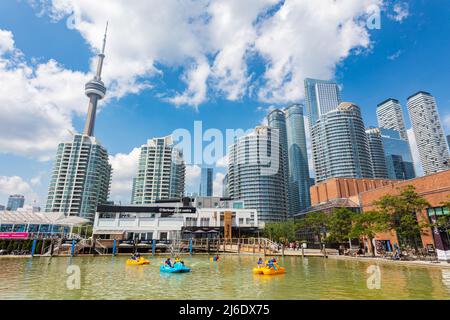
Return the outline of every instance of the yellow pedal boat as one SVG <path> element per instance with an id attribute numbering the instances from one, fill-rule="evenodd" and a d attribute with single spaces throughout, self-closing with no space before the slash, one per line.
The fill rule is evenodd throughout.
<path id="1" fill-rule="evenodd" d="M 126 261 L 126 265 L 128 266 L 141 265 L 146 265 L 150 264 L 150 261 L 145 259 L 141 257 L 137 260 L 129 259 Z"/>
<path id="2" fill-rule="evenodd" d="M 264 268 L 253 268 L 253 273 L 256 274 L 263 274 L 263 269 L 266 269 Z"/>
<path id="3" fill-rule="evenodd" d="M 284 267 L 278 267 L 277 270 L 276 270 L 272 268 L 263 268 L 263 274 L 266 275 L 271 275 L 284 274 L 286 272 Z"/>

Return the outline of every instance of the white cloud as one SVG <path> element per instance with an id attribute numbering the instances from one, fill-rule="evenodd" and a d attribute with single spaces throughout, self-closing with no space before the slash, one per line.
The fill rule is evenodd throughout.
<path id="1" fill-rule="evenodd" d="M 418 176 L 423 176 L 424 172 L 421 163 L 419 152 L 417 145 L 416 138 L 412 128 L 407 130 L 407 133 L 411 151 L 414 163 L 416 174 Z"/>
<path id="2" fill-rule="evenodd" d="M 200 182 L 201 174 L 201 167 L 197 165 L 187 165 L 186 168 L 186 172 L 185 189 L 187 194 L 197 193 L 198 195 Z"/>
<path id="3" fill-rule="evenodd" d="M 388 17 L 393 20 L 401 23 L 402 22 L 407 18 L 408 18 L 410 14 L 409 11 L 409 4 L 406 2 L 398 2 L 394 4 L 393 9 L 393 13 L 388 14 Z"/>
<path id="4" fill-rule="evenodd" d="M 4 53 L 9 52 L 14 50 L 14 43 L 13 34 L 9 31 L 0 29 L 0 55 Z"/>
<path id="5" fill-rule="evenodd" d="M 388 56 L 387 59 L 393 61 L 398 59 L 403 53 L 403 51 L 401 50 L 399 50 L 394 53 Z"/>
<path id="6" fill-rule="evenodd" d="M 34 201 L 39 202 L 38 196 L 33 190 L 29 183 L 22 178 L 18 176 L 0 176 L 0 194 L 1 198 L 6 200 L 10 195 L 15 194 L 20 194 L 25 196 L 26 203 L 33 203 Z M 3 205 L 6 205 L 6 201 L 4 204 Z"/>
<path id="7" fill-rule="evenodd" d="M 221 197 L 223 194 L 223 180 L 225 176 L 225 174 L 218 172 L 220 173 L 216 173 L 213 183 L 213 195 L 216 196 Z"/>
<path id="8" fill-rule="evenodd" d="M 218 168 L 227 168 L 228 166 L 228 155 L 225 155 L 225 156 L 217 160 L 216 164 L 214 165 Z"/>
<path id="9" fill-rule="evenodd" d="M 115 202 L 130 203 L 131 199 L 133 178 L 136 176 L 137 172 L 138 162 L 140 155 L 140 148 L 135 148 L 128 154 L 120 153 L 109 157 L 110 162 L 112 166 L 113 170 L 112 182 L 110 199 Z"/>
<path id="10" fill-rule="evenodd" d="M 260 100 L 269 102 L 282 103 L 297 101 L 304 97 L 303 80 L 307 77 L 328 79 L 333 77 L 336 66 L 357 49 L 369 49 L 371 44 L 369 34 L 366 28 L 367 14 L 368 10 L 375 7 L 379 8 L 383 2 L 378 0 L 354 0 L 336 1 L 332 0 L 314 1 L 305 1 L 286 0 L 284 4 L 273 17 L 262 22 L 258 38 L 255 44 L 256 49 L 267 62 L 264 77 L 265 83 L 259 92 Z"/>
<path id="11" fill-rule="evenodd" d="M 45 160 L 53 157 L 57 144 L 68 136 L 68 130 L 73 129 L 71 119 L 73 114 L 84 114 L 87 104 L 82 94 L 83 86 L 88 76 L 82 73 L 65 69 L 54 60 L 50 60 L 44 63 L 33 66 L 28 65 L 22 58 L 22 53 L 16 48 L 11 33 L 0 30 L 0 56 L 0 77 L 2 83 L 0 87 L 0 112 L 2 116 L 2 124 L 0 128 L 0 153 L 11 153 L 30 156 Z"/>
<path id="12" fill-rule="evenodd" d="M 223 93 L 228 100 L 236 100 L 251 92 L 257 83 L 263 85 L 259 92 L 260 99 L 264 101 L 288 102 L 297 101 L 303 96 L 302 81 L 307 76 L 325 78 L 333 77 L 335 67 L 355 49 L 370 47 L 370 40 L 365 24 L 369 8 L 381 7 L 383 0 L 324 0 L 320 1 L 300 0 L 197 0 L 157 0 L 153 1 L 137 0 L 132 2 L 121 0 L 110 0 L 107 4 L 83 0 L 42 0 L 41 7 L 56 20 L 69 17 L 71 24 L 87 41 L 94 48 L 98 48 L 105 21 L 110 20 L 107 67 L 109 71 L 106 76 L 118 96 L 128 93 L 145 78 L 160 75 L 159 65 L 182 71 L 186 89 L 170 96 L 163 94 L 167 100 L 177 105 L 190 105 L 196 107 L 207 100 L 209 91 Z M 255 79 L 248 69 L 249 61 L 256 56 L 262 56 L 266 62 L 266 70 L 263 79 Z M 133 23 L 128 19 L 133 16 Z"/>

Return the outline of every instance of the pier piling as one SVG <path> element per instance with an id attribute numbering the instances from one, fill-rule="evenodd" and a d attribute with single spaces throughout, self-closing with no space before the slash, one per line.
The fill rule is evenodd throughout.
<path id="1" fill-rule="evenodd" d="M 37 244 L 37 240 L 35 239 L 34 239 L 32 244 L 31 255 L 33 257 L 35 253 Z"/>

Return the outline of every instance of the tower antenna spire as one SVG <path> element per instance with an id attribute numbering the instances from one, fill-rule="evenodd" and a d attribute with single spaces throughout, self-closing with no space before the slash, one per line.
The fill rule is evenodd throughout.
<path id="1" fill-rule="evenodd" d="M 105 53 L 105 49 L 106 45 L 107 35 L 109 23 L 109 21 L 107 21 L 106 26 L 103 42 L 102 53 L 103 54 Z"/>
<path id="2" fill-rule="evenodd" d="M 103 66 L 104 61 L 108 27 L 109 23 L 107 22 L 104 36 L 102 50 L 98 57 L 98 62 L 96 74 L 94 78 L 86 84 L 85 88 L 85 92 L 89 99 L 89 105 L 88 114 L 84 130 L 84 135 L 93 136 L 95 123 L 96 114 L 97 106 L 98 101 L 104 98 L 106 93 L 106 87 L 101 78 Z"/>

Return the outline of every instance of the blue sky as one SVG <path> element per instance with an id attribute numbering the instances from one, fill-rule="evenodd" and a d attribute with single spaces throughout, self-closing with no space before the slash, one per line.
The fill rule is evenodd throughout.
<path id="1" fill-rule="evenodd" d="M 327 15 L 327 4 L 309 0 L 286 1 L 266 0 L 250 0 L 244 5 L 235 0 L 225 4 L 219 1 L 184 2 L 189 6 L 180 8 L 174 1 L 136 1 L 136 7 L 121 0 L 95 2 L 104 6 L 84 7 L 83 1 L 71 0 L 66 7 L 59 1 L 27 1 L 5 0 L 0 2 L 0 56 L 0 85 L 8 84 L 0 93 L 0 110 L 6 123 L 0 131 L 0 196 L 0 204 L 5 204 L 8 193 L 26 193 L 29 204 L 34 199 L 44 206 L 56 144 L 67 136 L 67 130 L 82 131 L 87 107 L 82 85 L 89 78 L 106 19 L 111 23 L 104 74 L 109 89 L 109 100 L 102 102 L 96 125 L 96 135 L 112 156 L 114 167 L 112 199 L 125 201 L 129 199 L 133 166 L 138 152 L 134 149 L 153 137 L 169 135 L 172 131 L 181 128 L 192 130 L 195 121 L 202 121 L 204 129 L 249 129 L 261 123 L 268 109 L 303 101 L 303 78 L 307 76 L 335 79 L 342 87 L 343 100 L 355 102 L 361 107 L 366 126 L 376 125 L 375 108 L 378 103 L 389 97 L 398 98 L 406 108 L 406 98 L 419 90 L 430 91 L 436 98 L 446 133 L 450 133 L 450 8 L 447 0 L 382 1 L 378 0 L 344 0 L 337 5 L 338 15 Z M 381 8 L 381 29 L 369 30 L 361 24 L 375 5 Z M 188 192 L 198 191 L 199 166 L 191 166 L 188 171 Z M 216 183 L 220 181 L 225 169 L 221 166 L 217 170 Z M 55 118 L 47 122 L 49 112 L 56 114 Z M 339 24 L 345 25 L 342 32 L 335 31 Z M 405 117 L 409 128 L 409 118 L 405 107 Z M 133 19 L 125 17 L 132 12 Z"/>

